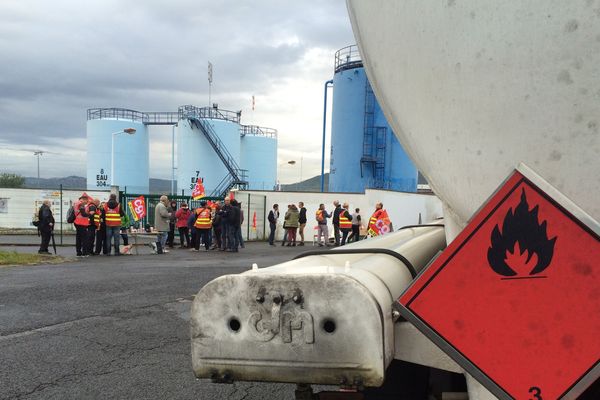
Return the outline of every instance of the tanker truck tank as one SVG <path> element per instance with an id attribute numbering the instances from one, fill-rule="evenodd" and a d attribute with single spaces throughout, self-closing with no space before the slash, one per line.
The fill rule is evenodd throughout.
<path id="1" fill-rule="evenodd" d="M 193 303 L 191 315 L 192 359 L 195 376 L 220 381 L 243 380 L 365 386 L 380 386 L 383 382 L 386 369 L 395 356 L 395 337 L 392 304 L 414 277 L 446 244 L 442 225 L 425 226 L 404 229 L 377 239 L 346 245 L 343 249 L 319 253 L 309 252 L 303 257 L 271 267 L 253 270 L 237 275 L 228 275 L 215 279 L 200 290 Z"/>
<path id="2" fill-rule="evenodd" d="M 475 0 L 442 2 L 378 1 L 377 6 L 360 0 L 347 0 L 347 7 L 368 78 L 387 119 L 402 145 L 444 205 L 448 242 L 452 241 L 471 216 L 518 164 L 524 163 L 598 221 L 600 217 L 600 203 L 596 200 L 600 187 L 600 143 L 598 106 L 600 93 L 600 22 L 590 2 L 557 0 L 542 2 L 505 1 L 493 4 Z"/>

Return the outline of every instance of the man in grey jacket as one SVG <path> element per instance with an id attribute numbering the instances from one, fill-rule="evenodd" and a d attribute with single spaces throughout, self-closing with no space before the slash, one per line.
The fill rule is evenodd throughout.
<path id="1" fill-rule="evenodd" d="M 160 197 L 160 202 L 156 205 L 155 210 L 155 227 L 158 232 L 157 237 L 156 248 L 157 254 L 168 253 L 168 250 L 165 249 L 165 246 L 169 229 L 169 223 L 171 215 L 168 209 L 169 203 L 167 196 L 164 195 Z"/>

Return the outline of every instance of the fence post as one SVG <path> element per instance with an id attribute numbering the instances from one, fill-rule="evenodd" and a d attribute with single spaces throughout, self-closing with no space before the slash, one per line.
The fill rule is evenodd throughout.
<path id="1" fill-rule="evenodd" d="M 64 185 L 60 184 L 60 241 L 61 247 L 63 244 L 63 186 Z"/>
<path id="2" fill-rule="evenodd" d="M 262 239 L 264 240 L 266 233 L 266 227 L 267 213 L 267 209 L 266 205 L 267 205 L 266 197 L 267 199 L 266 194 L 263 199 L 264 204 L 263 205 L 263 237 Z"/>
<path id="3" fill-rule="evenodd" d="M 249 242 L 250 238 L 250 223 L 251 219 L 250 212 L 250 195 L 248 192 L 247 197 L 248 195 L 247 206 L 247 216 L 246 218 L 248 223 L 247 226 L 247 239 Z"/>

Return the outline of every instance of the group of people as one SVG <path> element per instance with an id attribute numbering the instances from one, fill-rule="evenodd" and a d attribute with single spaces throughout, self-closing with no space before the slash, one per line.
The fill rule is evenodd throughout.
<path id="1" fill-rule="evenodd" d="M 108 255 L 114 254 L 116 256 L 121 255 L 120 246 L 121 239 L 123 239 L 123 244 L 127 246 L 128 242 L 127 230 L 130 226 L 130 220 L 127 214 L 117 200 L 116 194 L 110 194 L 107 202 L 102 202 L 98 199 L 92 199 L 84 192 L 73 206 L 73 210 L 75 219 L 73 223 L 76 230 L 76 253 L 77 257 L 85 257 L 103 254 Z"/>
<path id="2" fill-rule="evenodd" d="M 154 252 L 158 254 L 169 253 L 168 248 L 175 248 L 175 229 L 179 234 L 179 246 L 194 251 L 200 251 L 200 247 L 204 246 L 204 251 L 215 250 L 236 252 L 245 247 L 241 229 L 244 219 L 244 215 L 240 201 L 226 197 L 223 202 L 214 202 L 200 201 L 200 207 L 191 210 L 184 201 L 180 205 L 175 201 L 169 201 L 167 196 L 163 194 L 155 208 L 154 220 L 158 238 L 152 245 Z M 117 199 L 116 194 L 110 194 L 107 202 L 101 202 L 83 193 L 70 211 L 74 214 L 74 226 L 76 230 L 76 252 L 78 257 L 103 254 L 109 256 L 114 245 L 114 255 L 120 255 L 120 241 L 128 245 L 127 232 L 131 224 L 128 216 Z M 360 229 L 364 224 L 358 207 L 352 213 L 347 202 L 341 204 L 337 200 L 333 202 L 334 209 L 331 213 L 327 211 L 324 204 L 320 204 L 315 213 L 316 227 L 316 241 L 319 246 L 341 246 L 360 239 Z M 275 236 L 278 220 L 283 219 L 284 234 L 281 246 L 305 246 L 305 229 L 307 222 L 307 210 L 302 201 L 297 204 L 288 204 L 286 213 L 281 216 L 278 204 L 274 204 L 268 215 L 270 229 L 269 244 L 275 247 Z M 45 200 L 38 211 L 37 221 L 38 230 L 41 237 L 40 254 L 50 254 L 48 248 L 55 222 L 52 213 L 49 200 Z M 383 211 L 383 203 L 377 203 L 375 211 L 368 222 L 368 227 L 374 226 Z M 328 221 L 331 217 L 334 240 L 330 245 Z"/>
<path id="3" fill-rule="evenodd" d="M 188 248 L 192 251 L 199 251 L 202 245 L 205 251 L 216 250 L 236 252 L 245 247 L 240 226 L 244 223 L 244 214 L 240 204 L 237 200 L 226 197 L 222 203 L 214 202 L 200 201 L 200 207 L 191 210 L 185 202 L 178 207 L 177 202 L 173 201 L 169 202 L 168 197 L 163 195 L 155 208 L 155 227 L 158 232 L 157 240 L 153 247 L 158 254 L 168 253 L 167 248 L 175 248 L 175 228 L 178 232 L 180 240 L 179 247 Z"/>
<path id="4" fill-rule="evenodd" d="M 304 246 L 304 230 L 307 220 L 306 213 L 306 209 L 303 202 L 299 202 L 297 207 L 295 204 L 289 204 L 286 212 L 283 217 L 284 219 L 283 226 L 285 230 L 282 242 L 282 246 L 286 245 L 287 240 L 287 246 Z M 274 204 L 272 209 L 268 215 L 268 219 L 270 226 L 269 244 L 274 246 L 275 234 L 278 219 L 280 218 L 279 208 L 278 204 Z M 300 240 L 297 244 L 297 235 L 298 231 L 300 236 Z"/>
<path id="5" fill-rule="evenodd" d="M 327 211 L 324 204 L 320 204 L 315 214 L 317 234 L 317 242 L 319 246 L 330 246 L 329 237 L 328 218 L 332 219 L 334 239 L 332 246 L 342 246 L 353 241 L 358 241 L 360 238 L 360 230 L 363 225 L 359 207 L 355 208 L 353 213 L 350 209 L 348 202 L 342 204 L 337 200 L 333 202 L 334 209 L 331 213 Z M 299 202 L 297 207 L 295 204 L 289 204 L 287 210 L 283 216 L 283 227 L 285 231 L 281 245 L 294 246 L 304 246 L 305 237 L 304 232 L 307 221 L 307 212 L 303 202 Z M 274 204 L 268 215 L 268 219 L 270 226 L 269 244 L 275 247 L 275 234 L 278 221 L 281 217 L 278 204 Z M 377 203 L 375 212 L 369 221 L 376 219 L 383 208 L 383 203 Z M 300 237 L 297 243 L 298 232 Z"/>

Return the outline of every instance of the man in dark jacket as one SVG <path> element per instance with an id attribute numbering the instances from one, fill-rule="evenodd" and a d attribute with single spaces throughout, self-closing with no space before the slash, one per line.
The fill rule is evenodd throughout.
<path id="1" fill-rule="evenodd" d="M 229 215 L 232 208 L 231 204 L 230 199 L 231 198 L 227 197 L 224 199 L 224 203 L 219 212 L 221 219 L 221 251 L 224 251 L 230 248 L 229 229 Z"/>
<path id="2" fill-rule="evenodd" d="M 85 252 L 90 255 L 94 255 L 94 246 L 96 234 L 96 230 L 99 228 L 100 222 L 100 217 L 101 211 L 99 208 L 99 199 L 95 199 L 95 200 L 89 203 L 88 208 L 89 219 L 88 232 L 88 238 L 87 240 L 88 250 Z"/>
<path id="3" fill-rule="evenodd" d="M 50 207 L 51 201 L 49 200 L 44 200 L 43 203 L 38 212 L 38 230 L 40 234 L 41 238 L 41 244 L 38 253 L 41 254 L 51 254 L 48 250 L 48 246 L 50 241 L 55 221 Z"/>
<path id="4" fill-rule="evenodd" d="M 275 246 L 274 241 L 277 223 L 279 216 L 278 204 L 274 204 L 273 209 L 269 212 L 268 217 L 269 224 L 270 228 L 269 243 L 271 246 Z"/>
<path id="5" fill-rule="evenodd" d="M 340 229 L 339 216 L 342 211 L 342 208 L 339 202 L 340 201 L 334 200 L 333 204 L 335 208 L 333 212 L 333 216 L 332 221 L 334 232 L 335 242 L 335 246 L 339 246 L 340 244 Z"/>
<path id="6" fill-rule="evenodd" d="M 299 208 L 300 206 L 299 215 L 299 229 L 300 241 L 299 246 L 304 246 L 304 229 L 306 225 L 307 221 L 306 214 L 306 209 L 303 202 L 299 202 Z"/>
<path id="7" fill-rule="evenodd" d="M 104 219 L 102 215 L 102 211 L 104 207 L 105 202 L 100 203 L 98 208 L 99 210 L 99 214 L 97 213 L 94 218 L 98 220 L 96 231 L 95 243 L 95 247 L 94 254 L 99 255 L 101 251 L 104 255 L 108 254 L 108 250 L 106 238 L 106 224 Z"/>
<path id="8" fill-rule="evenodd" d="M 169 211 L 171 215 L 169 223 L 169 230 L 166 243 L 169 248 L 174 248 L 175 233 L 176 221 L 177 223 L 176 213 L 178 206 L 176 201 L 172 200 L 170 203 Z"/>
<path id="9" fill-rule="evenodd" d="M 240 209 L 236 200 L 235 199 L 230 202 L 230 206 L 227 221 L 227 225 L 229 251 L 234 252 L 238 252 L 239 242 L 237 236 L 237 231 L 240 227 L 241 223 L 241 214 Z"/>

